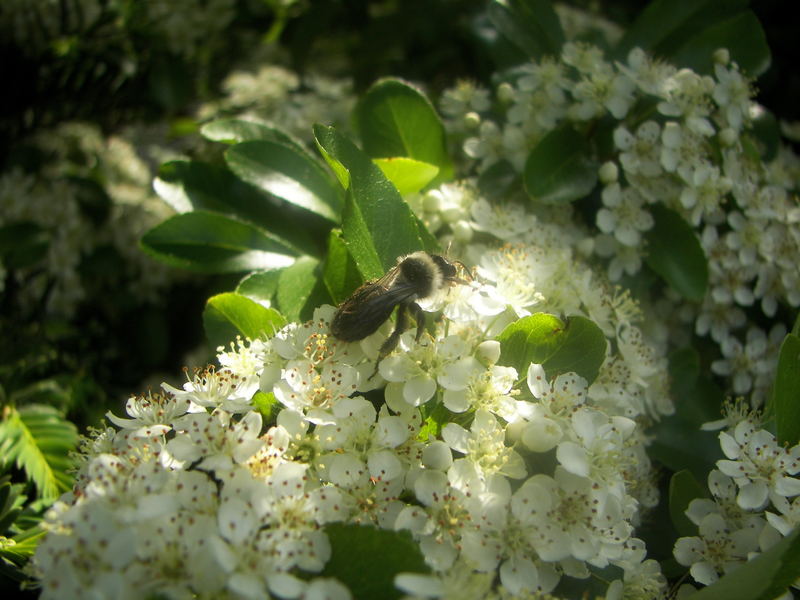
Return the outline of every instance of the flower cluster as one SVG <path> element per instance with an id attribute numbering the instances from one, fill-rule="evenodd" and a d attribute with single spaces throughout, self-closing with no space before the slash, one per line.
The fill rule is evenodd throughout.
<path id="1" fill-rule="evenodd" d="M 698 498 L 691 501 L 685 515 L 698 527 L 698 536 L 678 538 L 674 548 L 674 556 L 679 563 L 690 568 L 690 573 L 696 582 L 709 585 L 725 574 L 768 549 L 798 526 L 800 515 L 800 444 L 788 449 L 777 444 L 773 435 L 765 430 L 757 423 L 753 414 L 746 414 L 730 429 L 719 433 L 720 444 L 726 458 L 717 462 L 717 468 L 709 473 L 708 484 L 712 498 Z"/>
<path id="2" fill-rule="evenodd" d="M 593 253 L 606 259 L 611 280 L 640 271 L 647 250 L 645 234 L 653 227 L 652 205 L 661 204 L 679 213 L 694 227 L 709 261 L 709 290 L 701 307 L 691 307 L 697 335 L 709 335 L 719 345 L 723 357 L 713 370 L 720 375 L 741 374 L 730 386 L 734 394 L 749 394 L 756 406 L 764 400 L 775 365 L 774 340 L 783 336 L 780 328 L 770 333 L 748 323 L 745 310 L 758 304 L 764 316 L 775 317 L 779 305 L 800 307 L 800 274 L 794 260 L 800 250 L 800 209 L 793 194 L 800 171 L 800 162 L 787 148 L 781 148 L 764 164 L 756 154 L 759 143 L 752 128 L 764 111 L 753 101 L 753 85 L 723 49 L 715 54 L 713 77 L 654 60 L 638 48 L 631 51 L 625 63 L 607 61 L 599 48 L 585 43 L 567 42 L 558 58 L 547 58 L 514 69 L 496 89 L 496 102 L 492 102 L 487 91 L 465 82 L 445 93 L 440 104 L 452 134 L 461 140 L 462 151 L 472 167 L 482 174 L 502 160 L 521 173 L 530 150 L 547 134 L 567 122 L 580 129 L 598 119 L 613 120 L 613 158 L 586 157 L 606 161 L 599 169 L 602 203 L 595 215 L 597 231 L 589 242 Z"/>
<path id="3" fill-rule="evenodd" d="M 32 306 L 45 297 L 48 313 L 71 315 L 86 295 L 79 268 L 82 261 L 99 248 L 110 246 L 124 259 L 125 273 L 116 275 L 132 282 L 131 293 L 147 301 L 154 301 L 162 290 L 175 281 L 174 271 L 143 254 L 138 247 L 138 240 L 144 232 L 172 214 L 171 209 L 152 192 L 153 161 L 175 154 L 163 145 L 146 146 L 144 138 L 164 139 L 163 131 L 157 128 L 131 128 L 116 135 L 105 137 L 96 125 L 68 121 L 51 130 L 38 133 L 27 142 L 45 159 L 38 172 L 31 173 L 15 168 L 0 175 L 0 224 L 7 225 L 23 223 L 37 227 L 48 243 L 46 253 L 39 261 L 14 271 L 23 297 Z M 110 201 L 107 209 L 96 196 L 104 193 Z M 103 218 L 102 227 L 97 227 L 97 218 Z M 95 187 L 100 180 L 104 187 Z"/>
<path id="4" fill-rule="evenodd" d="M 615 565 L 622 574 L 610 591 L 657 596 L 666 582 L 633 532 L 644 511 L 658 502 L 655 480 L 645 449 L 644 425 L 672 410 L 665 382 L 665 357 L 639 329 L 637 306 L 571 253 L 574 231 L 545 224 L 511 206 L 488 207 L 478 197 L 464 219 L 469 229 L 486 233 L 485 243 L 465 245 L 465 259 L 477 262 L 474 282 L 452 287 L 422 308 L 445 314 L 431 333 L 403 332 L 397 349 L 374 366 L 390 323 L 360 342 L 343 343 L 329 333 L 334 307 L 320 306 L 309 323 L 291 323 L 267 340 L 241 342 L 218 355 L 220 367 L 197 370 L 180 389 L 164 384 L 162 392 L 129 399 L 126 418 L 108 415 L 119 430 L 108 429 L 87 440 L 75 491 L 62 497 L 47 516 L 48 533 L 37 550 L 35 565 L 47 598 L 91 593 L 119 597 L 156 591 L 169 596 L 289 598 L 348 597 L 342 583 L 318 576 L 332 553 L 325 525 L 341 521 L 412 533 L 432 574 L 398 576 L 397 585 L 412 595 L 448 594 L 474 580 L 489 596 L 553 591 L 562 578 L 587 578 L 592 569 Z M 572 372 L 548 374 L 535 362 L 522 373 L 500 363 L 499 331 L 519 316 L 543 311 L 587 316 L 598 324 L 609 341 L 606 359 L 593 383 Z M 258 408 L 272 401 L 274 408 L 267 424 Z M 489 244 L 490 234 L 506 237 L 507 245 Z"/>
<path id="5" fill-rule="evenodd" d="M 324 71 L 319 68 L 309 70 L 301 76 L 286 66 L 288 59 L 272 48 L 261 48 L 246 60 L 245 65 L 230 72 L 222 82 L 222 97 L 202 104 L 196 114 L 201 121 L 228 116 L 271 123 L 279 125 L 282 130 L 302 140 L 307 140 L 310 132 L 309 123 L 324 122 L 347 128 L 350 122 L 350 114 L 355 105 L 355 99 L 349 79 L 332 77 L 329 73 L 342 70 L 335 65 Z"/>

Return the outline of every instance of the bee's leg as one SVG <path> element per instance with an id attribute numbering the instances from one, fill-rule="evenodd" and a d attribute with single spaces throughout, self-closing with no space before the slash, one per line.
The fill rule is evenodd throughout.
<path id="1" fill-rule="evenodd" d="M 413 311 L 413 315 L 415 320 L 417 324 L 416 341 L 420 341 L 419 340 L 425 328 L 425 313 L 417 303 L 411 302 L 408 307 Z"/>
<path id="2" fill-rule="evenodd" d="M 390 353 L 394 350 L 398 343 L 400 337 L 407 325 L 407 307 L 403 302 L 398 305 L 395 328 L 388 338 L 384 341 L 379 350 L 378 357 L 375 364 L 375 369 L 368 379 L 372 379 L 378 371 L 379 363 Z"/>

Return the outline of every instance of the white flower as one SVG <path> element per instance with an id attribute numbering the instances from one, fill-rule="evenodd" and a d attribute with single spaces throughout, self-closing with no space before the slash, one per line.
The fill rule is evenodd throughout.
<path id="1" fill-rule="evenodd" d="M 720 514 L 712 513 L 703 518 L 699 525 L 699 537 L 683 537 L 676 541 L 673 552 L 677 561 L 684 566 L 689 566 L 692 577 L 699 583 L 709 585 L 715 582 L 720 575 L 731 571 L 747 560 L 749 553 L 758 550 L 758 531 L 748 528 L 732 531 Z"/>
<path id="2" fill-rule="evenodd" d="M 429 338 L 422 338 L 419 343 L 414 341 L 414 332 L 409 331 L 402 335 L 398 346 L 400 350 L 385 358 L 379 365 L 379 373 L 390 383 L 387 387 L 387 396 L 399 389 L 406 402 L 413 406 L 418 406 L 432 399 L 437 389 L 437 377 L 448 364 L 456 361 L 468 352 L 468 346 L 461 337 L 453 335 L 435 342 Z"/>
<path id="3" fill-rule="evenodd" d="M 482 477 L 498 474 L 517 479 L 524 477 L 526 473 L 525 465 L 521 456 L 511 448 L 505 445 L 505 431 L 493 414 L 484 409 L 479 409 L 476 413 L 469 432 L 456 423 L 448 423 L 442 430 L 442 438 L 452 449 L 463 454 L 465 460 L 473 464 Z"/>
<path id="4" fill-rule="evenodd" d="M 646 177 L 654 177 L 662 174 L 662 168 L 660 162 L 661 127 L 654 121 L 650 120 L 641 124 L 637 130 L 635 136 L 624 126 L 617 127 L 613 135 L 615 146 L 621 150 L 619 160 L 626 174 L 639 174 Z"/>
<path id="5" fill-rule="evenodd" d="M 712 94 L 715 101 L 720 107 L 728 125 L 736 131 L 741 130 L 746 118 L 749 117 L 751 100 L 753 93 L 750 81 L 740 73 L 737 65 L 733 63 L 727 68 L 723 64 L 716 63 L 713 68 L 717 81 Z"/>
<path id="6" fill-rule="evenodd" d="M 654 221 L 650 213 L 644 209 L 645 199 L 632 187 L 621 188 L 620 184 L 616 182 L 605 187 L 602 193 L 603 207 L 597 213 L 596 221 L 599 229 L 605 233 L 614 235 L 620 243 L 629 246 L 638 246 L 641 241 L 641 233 L 652 228 Z"/>
<path id="7" fill-rule="evenodd" d="M 719 434 L 720 442 L 724 453 L 729 460 L 719 460 L 716 466 L 725 474 L 733 478 L 739 489 L 737 503 L 744 509 L 758 510 L 764 508 L 769 500 L 778 507 L 785 502 L 785 498 L 800 495 L 800 479 L 792 476 L 800 472 L 800 446 L 796 446 L 790 451 L 778 446 L 773 435 L 762 429 L 756 429 L 750 421 L 743 421 L 736 426 L 732 435 L 723 431 Z"/>

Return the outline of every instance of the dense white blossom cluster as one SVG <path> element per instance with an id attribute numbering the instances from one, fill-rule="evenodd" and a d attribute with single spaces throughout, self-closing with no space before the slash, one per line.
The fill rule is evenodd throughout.
<path id="1" fill-rule="evenodd" d="M 691 501 L 685 513 L 698 529 L 698 536 L 678 538 L 674 548 L 674 556 L 679 563 L 689 567 L 692 578 L 700 584 L 710 585 L 723 575 L 733 570 L 767 550 L 796 528 L 800 521 L 800 445 L 789 448 L 778 445 L 774 436 L 756 422 L 757 415 L 750 413 L 735 415 L 729 410 L 729 420 L 734 421 L 729 429 L 719 434 L 720 445 L 726 458 L 718 461 L 717 468 L 709 473 L 707 482 L 712 498 L 698 498 Z"/>
<path id="2" fill-rule="evenodd" d="M 274 124 L 284 131 L 299 139 L 310 142 L 311 124 L 318 123 L 332 124 L 347 130 L 350 124 L 350 115 L 355 105 L 355 99 L 350 81 L 345 78 L 338 78 L 327 74 L 342 69 L 336 65 L 330 65 L 330 69 L 324 72 L 321 68 L 309 69 L 301 76 L 286 66 L 288 59 L 270 47 L 257 49 L 247 60 L 246 65 L 230 72 L 222 82 L 222 94 L 220 98 L 202 104 L 196 113 L 201 121 L 224 117 L 233 117 L 263 121 Z"/>
<path id="3" fill-rule="evenodd" d="M 165 384 L 161 393 L 129 399 L 126 418 L 108 415 L 119 430 L 108 428 L 85 442 L 76 489 L 59 500 L 47 516 L 47 532 L 34 561 L 47 598 L 81 596 L 128 598 L 156 591 L 170 597 L 293 598 L 348 597 L 342 583 L 318 577 L 332 552 L 324 527 L 336 521 L 411 532 L 432 572 L 399 576 L 396 584 L 413 597 L 466 598 L 484 589 L 486 597 L 508 598 L 552 591 L 563 577 L 587 578 L 592 568 L 620 567 L 620 578 L 612 584 L 611 595 L 652 599 L 664 590 L 665 580 L 634 533 L 643 511 L 657 503 L 655 480 L 645 449 L 644 425 L 673 409 L 666 392 L 665 358 L 660 348 L 647 342 L 639 328 L 637 306 L 572 254 L 573 230 L 545 224 L 511 206 L 490 206 L 477 197 L 462 218 L 469 230 L 483 230 L 485 243 L 466 245 L 465 257 L 477 265 L 473 283 L 454 286 L 422 308 L 444 312 L 433 333 L 403 332 L 398 349 L 379 363 L 378 375 L 370 378 L 389 323 L 361 342 L 343 343 L 329 333 L 334 307 L 318 307 L 311 322 L 287 325 L 268 339 L 241 343 L 218 355 L 219 367 L 198 371 L 180 390 Z M 609 341 L 606 359 L 594 383 L 570 372 L 547 376 L 541 365 L 531 364 L 524 374 L 498 363 L 501 346 L 494 336 L 519 316 L 541 311 L 592 318 Z M 251 401 L 256 393 L 276 401 L 276 414 L 267 425 Z M 507 240 L 506 245 L 489 244 L 492 235 Z"/>
<path id="4" fill-rule="evenodd" d="M 604 162 L 599 170 L 602 206 L 595 215 L 597 230 L 589 246 L 595 254 L 606 259 L 611 280 L 639 272 L 647 249 L 644 234 L 654 226 L 650 207 L 658 203 L 677 211 L 694 227 L 709 261 L 709 290 L 702 305 L 690 308 L 697 335 L 709 335 L 720 347 L 722 357 L 712 368 L 718 374 L 732 377 L 730 390 L 737 395 L 748 394 L 755 406 L 762 403 L 775 368 L 776 343 L 786 332 L 780 324 L 770 333 L 748 323 L 745 310 L 758 306 L 765 317 L 774 317 L 779 306 L 800 307 L 800 272 L 795 261 L 800 251 L 800 211 L 794 191 L 800 174 L 800 160 L 782 146 L 768 163 L 762 162 L 752 124 L 764 111 L 753 101 L 753 85 L 723 49 L 716 53 L 713 77 L 654 60 L 638 48 L 631 51 L 625 63 L 606 60 L 598 47 L 583 43 L 567 42 L 559 58 L 548 58 L 516 68 L 496 89 L 494 101 L 488 92 L 465 81 L 444 94 L 440 105 L 451 133 L 459 139 L 466 159 L 480 174 L 502 160 L 521 172 L 531 149 L 547 134 L 567 122 L 579 128 L 596 119 L 613 119 L 613 156 L 590 157 Z"/>
<path id="5" fill-rule="evenodd" d="M 21 292 L 31 305 L 37 305 L 41 298 L 47 298 L 46 308 L 49 313 L 70 316 L 87 294 L 78 269 L 83 259 L 104 245 L 111 246 L 123 258 L 127 271 L 120 275 L 131 282 L 131 294 L 149 301 L 155 300 L 161 290 L 175 281 L 175 272 L 142 253 L 137 243 L 142 234 L 172 214 L 172 210 L 152 192 L 153 160 L 170 156 L 165 146 L 142 144 L 143 135 L 164 140 L 164 132 L 133 128 L 119 134 L 105 137 L 96 125 L 69 121 L 49 131 L 39 133 L 28 142 L 46 158 L 42 168 L 33 174 L 17 168 L 0 175 L 0 225 L 23 223 L 35 225 L 43 230 L 43 236 L 49 243 L 45 257 L 28 268 L 15 270 Z M 92 210 L 99 208 L 86 203 L 82 195 L 86 191 L 75 178 L 103 181 L 103 188 L 90 193 L 106 193 L 110 201 L 108 217 L 98 229 Z"/>

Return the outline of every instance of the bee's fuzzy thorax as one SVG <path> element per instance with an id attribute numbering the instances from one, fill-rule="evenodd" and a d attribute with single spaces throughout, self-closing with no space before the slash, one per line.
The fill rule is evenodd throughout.
<path id="1" fill-rule="evenodd" d="M 430 254 L 424 251 L 418 251 L 399 258 L 398 263 L 403 278 L 408 282 L 414 284 L 417 288 L 417 299 L 424 299 L 428 298 L 438 290 L 442 288 L 444 281 L 444 276 L 438 263 L 434 260 Z"/>

